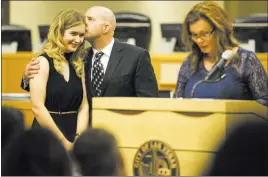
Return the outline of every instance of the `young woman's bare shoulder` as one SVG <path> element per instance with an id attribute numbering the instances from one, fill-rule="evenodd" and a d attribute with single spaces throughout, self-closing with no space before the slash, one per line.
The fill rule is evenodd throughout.
<path id="1" fill-rule="evenodd" d="M 37 57 L 37 60 L 39 60 L 40 68 L 40 70 L 43 70 L 48 71 L 49 69 L 49 63 L 47 59 L 47 58 L 44 57 L 44 56 L 41 56 Z"/>

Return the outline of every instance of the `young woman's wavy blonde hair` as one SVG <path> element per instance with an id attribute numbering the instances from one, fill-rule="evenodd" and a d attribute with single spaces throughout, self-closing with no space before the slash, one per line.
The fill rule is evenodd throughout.
<path id="1" fill-rule="evenodd" d="M 64 10 L 57 14 L 50 26 L 47 38 L 48 38 L 48 41 L 44 46 L 40 53 L 41 54 L 46 52 L 49 57 L 53 58 L 54 68 L 55 66 L 56 71 L 60 73 L 61 75 L 63 72 L 63 67 L 60 63 L 65 60 L 64 54 L 65 50 L 65 47 L 63 42 L 63 38 L 65 30 L 81 24 L 87 25 L 86 19 L 84 15 L 72 9 L 66 9 L 68 10 Z M 84 64 L 83 59 L 86 55 L 87 51 L 85 49 L 85 41 L 83 41 L 83 42 L 72 55 L 70 60 L 74 67 L 76 72 L 77 76 L 81 78 L 83 76 L 84 70 Z"/>
<path id="2" fill-rule="evenodd" d="M 191 71 L 193 74 L 196 70 L 199 62 L 204 55 L 201 51 L 197 45 L 191 38 L 191 34 L 189 26 L 194 23 L 200 19 L 206 20 L 211 26 L 211 27 L 215 29 L 213 33 L 214 39 L 213 43 L 216 47 L 212 55 L 216 57 L 216 61 L 220 59 L 222 52 L 228 49 L 232 49 L 233 47 L 237 47 L 239 44 L 233 35 L 232 21 L 228 20 L 228 17 L 224 10 L 220 7 L 218 3 L 214 2 L 210 2 L 206 1 L 207 2 L 202 2 L 195 5 L 188 13 L 186 17 L 182 26 L 182 40 L 186 47 L 192 51 L 191 57 Z"/>

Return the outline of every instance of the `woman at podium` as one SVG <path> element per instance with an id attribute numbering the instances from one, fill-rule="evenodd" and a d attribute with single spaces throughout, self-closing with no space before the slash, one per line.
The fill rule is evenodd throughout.
<path id="1" fill-rule="evenodd" d="M 226 12 L 215 2 L 207 2 L 209 1 L 196 4 L 188 13 L 185 19 L 182 29 L 182 39 L 184 44 L 192 51 L 183 63 L 180 69 L 175 92 L 173 97 L 194 98 L 234 99 L 239 100 L 255 100 L 264 105 L 268 105 L 268 96 L 267 75 L 262 65 L 254 52 L 245 49 L 240 47 L 238 41 L 233 37 L 232 21 L 229 21 Z M 224 58 L 225 51 L 229 51 L 230 55 Z"/>

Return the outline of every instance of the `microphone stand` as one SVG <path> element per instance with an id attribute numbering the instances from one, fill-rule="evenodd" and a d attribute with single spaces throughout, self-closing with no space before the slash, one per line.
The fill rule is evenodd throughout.
<path id="1" fill-rule="evenodd" d="M 192 91 L 191 92 L 191 98 L 194 98 L 195 94 L 195 91 L 197 87 L 198 86 L 203 83 L 214 83 L 218 82 L 226 77 L 226 76 L 225 72 L 224 74 L 220 76 L 221 77 L 215 80 L 205 80 L 207 79 L 201 80 L 196 83 L 195 84 L 193 87 Z"/>

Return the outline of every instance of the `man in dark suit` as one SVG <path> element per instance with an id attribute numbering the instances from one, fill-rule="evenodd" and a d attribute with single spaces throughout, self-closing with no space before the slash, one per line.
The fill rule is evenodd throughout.
<path id="1" fill-rule="evenodd" d="M 157 83 L 153 68 L 151 64 L 149 52 L 139 47 L 120 42 L 116 39 L 113 38 L 116 22 L 115 16 L 111 10 L 107 8 L 99 6 L 95 6 L 87 10 L 86 16 L 88 24 L 86 38 L 92 45 L 88 51 L 88 55 L 85 59 L 85 73 L 87 92 L 89 102 L 91 102 L 91 98 L 95 96 L 112 97 L 158 97 L 158 90 Z M 39 68 L 38 61 L 32 60 L 26 67 L 21 85 L 22 88 L 27 90 L 28 88 L 27 80 L 31 79 L 38 70 Z"/>

